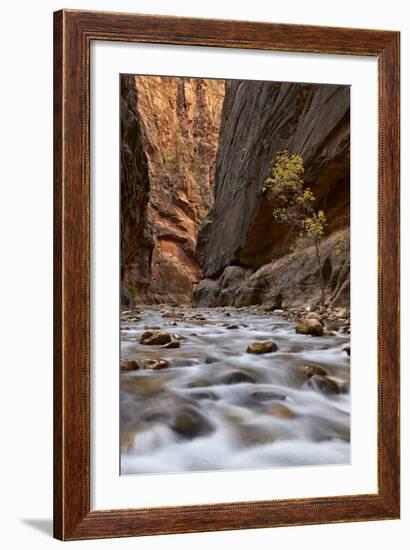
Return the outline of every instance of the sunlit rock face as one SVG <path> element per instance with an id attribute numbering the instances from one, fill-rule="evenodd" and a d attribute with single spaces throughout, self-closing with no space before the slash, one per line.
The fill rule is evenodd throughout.
<path id="1" fill-rule="evenodd" d="M 272 208 L 262 190 L 265 178 L 269 175 L 272 162 L 277 152 L 286 149 L 290 152 L 302 155 L 305 167 L 305 180 L 318 199 L 317 205 L 325 211 L 328 221 L 328 233 L 349 225 L 350 93 L 348 86 L 241 81 L 228 81 L 222 114 L 220 144 L 216 168 L 214 205 L 201 229 L 198 242 L 198 254 L 202 267 L 203 277 L 217 277 L 229 265 L 241 265 L 245 267 L 259 267 L 287 252 L 293 236 L 287 227 L 281 227 L 273 223 L 271 214 Z M 223 223 L 227 216 L 231 223 Z"/>
<path id="2" fill-rule="evenodd" d="M 225 91 L 225 81 L 187 78 L 123 76 L 121 80 L 122 112 L 122 170 L 121 174 L 122 232 L 122 282 L 138 301 L 149 302 L 190 302 L 194 284 L 199 280 L 200 270 L 195 254 L 198 229 L 213 203 L 213 185 L 222 105 Z"/>

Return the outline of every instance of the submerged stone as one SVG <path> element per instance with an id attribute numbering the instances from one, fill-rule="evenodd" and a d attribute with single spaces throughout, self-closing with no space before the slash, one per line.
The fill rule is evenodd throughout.
<path id="1" fill-rule="evenodd" d="M 336 395 L 340 393 L 340 389 L 338 384 L 333 380 L 325 376 L 313 375 L 308 382 L 309 387 L 313 389 L 321 392 L 327 395 Z"/>
<path id="2" fill-rule="evenodd" d="M 268 353 L 272 352 L 277 351 L 278 347 L 276 343 L 272 341 L 265 341 L 261 342 L 253 342 L 249 345 L 247 349 L 247 353 L 260 354 Z"/>
<path id="3" fill-rule="evenodd" d="M 144 366 L 146 369 L 153 370 L 159 370 L 167 368 L 170 366 L 169 362 L 165 360 L 161 359 L 148 359 L 144 361 Z"/>
<path id="4" fill-rule="evenodd" d="M 256 383 L 256 379 L 254 377 L 247 373 L 243 371 L 234 371 L 229 373 L 222 378 L 221 383 L 229 385 L 233 384 L 246 383 Z"/>
<path id="5" fill-rule="evenodd" d="M 211 423 L 193 407 L 187 406 L 177 411 L 177 412 L 171 426 L 174 432 L 185 438 L 190 439 L 211 433 L 214 429 Z"/>

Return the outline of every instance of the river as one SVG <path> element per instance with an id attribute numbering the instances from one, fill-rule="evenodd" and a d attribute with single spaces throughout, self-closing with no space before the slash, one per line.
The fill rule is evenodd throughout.
<path id="1" fill-rule="evenodd" d="M 121 326 L 121 359 L 143 362 L 148 359 L 162 359 L 168 361 L 170 367 L 159 370 L 141 369 L 120 374 L 121 474 L 137 474 L 303 466 L 308 465 L 344 464 L 350 463 L 350 359 L 343 349 L 349 342 L 349 335 L 339 330 L 332 336 L 315 337 L 295 333 L 295 324 L 281 317 L 259 311 L 217 308 L 203 309 L 182 309 L 168 312 L 164 306 L 142 309 L 136 314 L 123 312 Z M 324 393 L 311 385 L 305 368 L 312 365 L 324 369 L 343 391 L 336 394 Z M 150 329 L 159 329 L 177 337 L 181 347 L 174 349 L 139 344 L 142 333 Z M 257 355 L 245 351 L 251 342 L 273 340 L 279 348 L 274 352 Z"/>

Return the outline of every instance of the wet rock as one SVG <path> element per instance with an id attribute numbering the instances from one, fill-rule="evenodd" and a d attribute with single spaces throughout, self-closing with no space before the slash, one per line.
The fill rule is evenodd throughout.
<path id="1" fill-rule="evenodd" d="M 269 407 L 268 413 L 281 418 L 286 418 L 291 419 L 295 418 L 295 414 L 290 407 L 281 403 L 276 403 Z"/>
<path id="2" fill-rule="evenodd" d="M 272 341 L 265 341 L 261 342 L 253 342 L 249 345 L 247 349 L 247 353 L 259 354 L 263 354 L 272 352 L 277 351 L 278 347 L 276 343 Z"/>
<path id="3" fill-rule="evenodd" d="M 144 361 L 144 368 L 151 370 L 159 370 L 169 368 L 170 366 L 169 362 L 163 359 L 148 359 Z"/>
<path id="4" fill-rule="evenodd" d="M 329 328 L 324 328 L 323 335 L 324 336 L 336 336 L 336 332 L 333 331 L 328 329 Z"/>
<path id="5" fill-rule="evenodd" d="M 288 353 L 297 353 L 302 351 L 302 348 L 299 346 L 289 346 L 282 349 L 281 347 L 281 351 Z"/>
<path id="6" fill-rule="evenodd" d="M 333 380 L 325 376 L 313 375 L 308 382 L 309 387 L 322 393 L 326 395 L 336 395 L 340 393 L 340 389 L 338 384 Z"/>
<path id="7" fill-rule="evenodd" d="M 217 400 L 217 398 L 216 394 L 210 391 L 197 391 L 191 394 L 195 399 L 203 400 L 204 399 L 213 400 Z"/>
<path id="8" fill-rule="evenodd" d="M 172 416 L 170 412 L 166 410 L 156 409 L 151 409 L 141 415 L 141 420 L 145 421 L 146 422 L 164 422 L 162 423 L 169 422 L 172 418 Z"/>
<path id="9" fill-rule="evenodd" d="M 125 372 L 139 370 L 140 368 L 139 362 L 135 360 L 127 360 L 123 362 L 121 362 L 121 371 Z"/>
<path id="10" fill-rule="evenodd" d="M 350 346 L 347 346 L 343 347 L 342 351 L 344 351 L 350 358 Z"/>
<path id="11" fill-rule="evenodd" d="M 171 340 L 171 341 L 163 346 L 165 348 L 171 349 L 175 349 L 180 347 L 180 341 L 178 340 Z"/>
<path id="12" fill-rule="evenodd" d="M 256 391 L 251 393 L 251 397 L 259 401 L 263 401 L 276 400 L 282 401 L 286 399 L 286 396 L 272 391 Z"/>
<path id="13" fill-rule="evenodd" d="M 303 367 L 303 371 L 305 375 L 309 378 L 316 375 L 321 376 L 327 376 L 327 373 L 328 374 L 326 370 L 319 366 L 313 365 L 308 365 Z"/>
<path id="14" fill-rule="evenodd" d="M 296 324 L 295 330 L 297 334 L 301 334 L 315 336 L 323 336 L 324 331 L 324 327 L 320 322 L 315 319 L 306 319 Z"/>
<path id="15" fill-rule="evenodd" d="M 253 423 L 251 424 L 243 424 L 238 426 L 235 431 L 235 435 L 238 441 L 241 445 L 246 447 L 262 445 L 270 443 L 274 441 L 275 437 L 270 430 L 265 427 L 259 426 Z"/>
<path id="16" fill-rule="evenodd" d="M 146 345 L 162 345 L 167 344 L 171 341 L 171 337 L 168 333 L 160 331 L 149 331 L 144 332 L 140 339 L 140 343 Z"/>
<path id="17" fill-rule="evenodd" d="M 235 329 L 239 329 L 240 327 L 240 325 L 236 324 L 230 324 L 225 327 L 230 330 Z"/>
<path id="18" fill-rule="evenodd" d="M 174 432 L 185 438 L 190 439 L 200 436 L 210 434 L 214 429 L 211 423 L 193 407 L 185 407 L 178 410 L 172 423 L 171 426 Z"/>
<path id="19" fill-rule="evenodd" d="M 345 394 L 349 394 L 350 392 L 350 382 L 344 382 L 340 387 L 340 393 Z"/>
<path id="20" fill-rule="evenodd" d="M 310 312 L 303 318 L 306 320 L 315 320 L 321 323 L 322 321 L 322 317 L 316 312 Z"/>
<path id="21" fill-rule="evenodd" d="M 334 314 L 337 319 L 344 319 L 348 317 L 349 317 L 349 313 L 347 309 L 348 308 L 343 308 Z"/>
<path id="22" fill-rule="evenodd" d="M 206 364 L 210 364 L 215 363 L 219 361 L 219 358 L 212 356 L 206 356 L 204 360 L 204 361 Z"/>
<path id="23" fill-rule="evenodd" d="M 210 382 L 208 380 L 204 379 L 200 379 L 191 382 L 185 387 L 190 388 L 201 388 L 208 387 L 210 386 Z"/>
<path id="24" fill-rule="evenodd" d="M 256 383 L 256 379 L 251 375 L 243 371 L 234 371 L 229 373 L 222 378 L 221 383 L 229 385 L 243 383 Z"/>

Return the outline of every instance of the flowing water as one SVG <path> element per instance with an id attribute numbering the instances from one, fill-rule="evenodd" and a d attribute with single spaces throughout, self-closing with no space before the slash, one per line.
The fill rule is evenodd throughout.
<path id="1" fill-rule="evenodd" d="M 121 373 L 121 473 L 125 474 L 262 468 L 350 463 L 350 393 L 328 395 L 310 387 L 304 368 L 307 364 L 325 368 L 329 377 L 347 388 L 350 377 L 349 358 L 342 348 L 349 342 L 349 336 L 338 331 L 335 336 L 315 337 L 296 334 L 293 323 L 282 318 L 260 312 L 213 309 L 187 309 L 183 319 L 164 318 L 160 308 L 144 309 L 136 320 L 123 319 L 121 334 L 121 358 L 142 361 L 148 358 L 168 360 L 170 365 L 167 369 L 153 371 L 146 369 Z M 179 349 L 166 349 L 160 346 L 141 345 L 139 341 L 143 332 L 154 327 L 182 337 Z M 272 340 L 279 346 L 277 351 L 261 355 L 246 353 L 249 342 Z M 229 324 L 240 328 L 227 328 Z"/>

